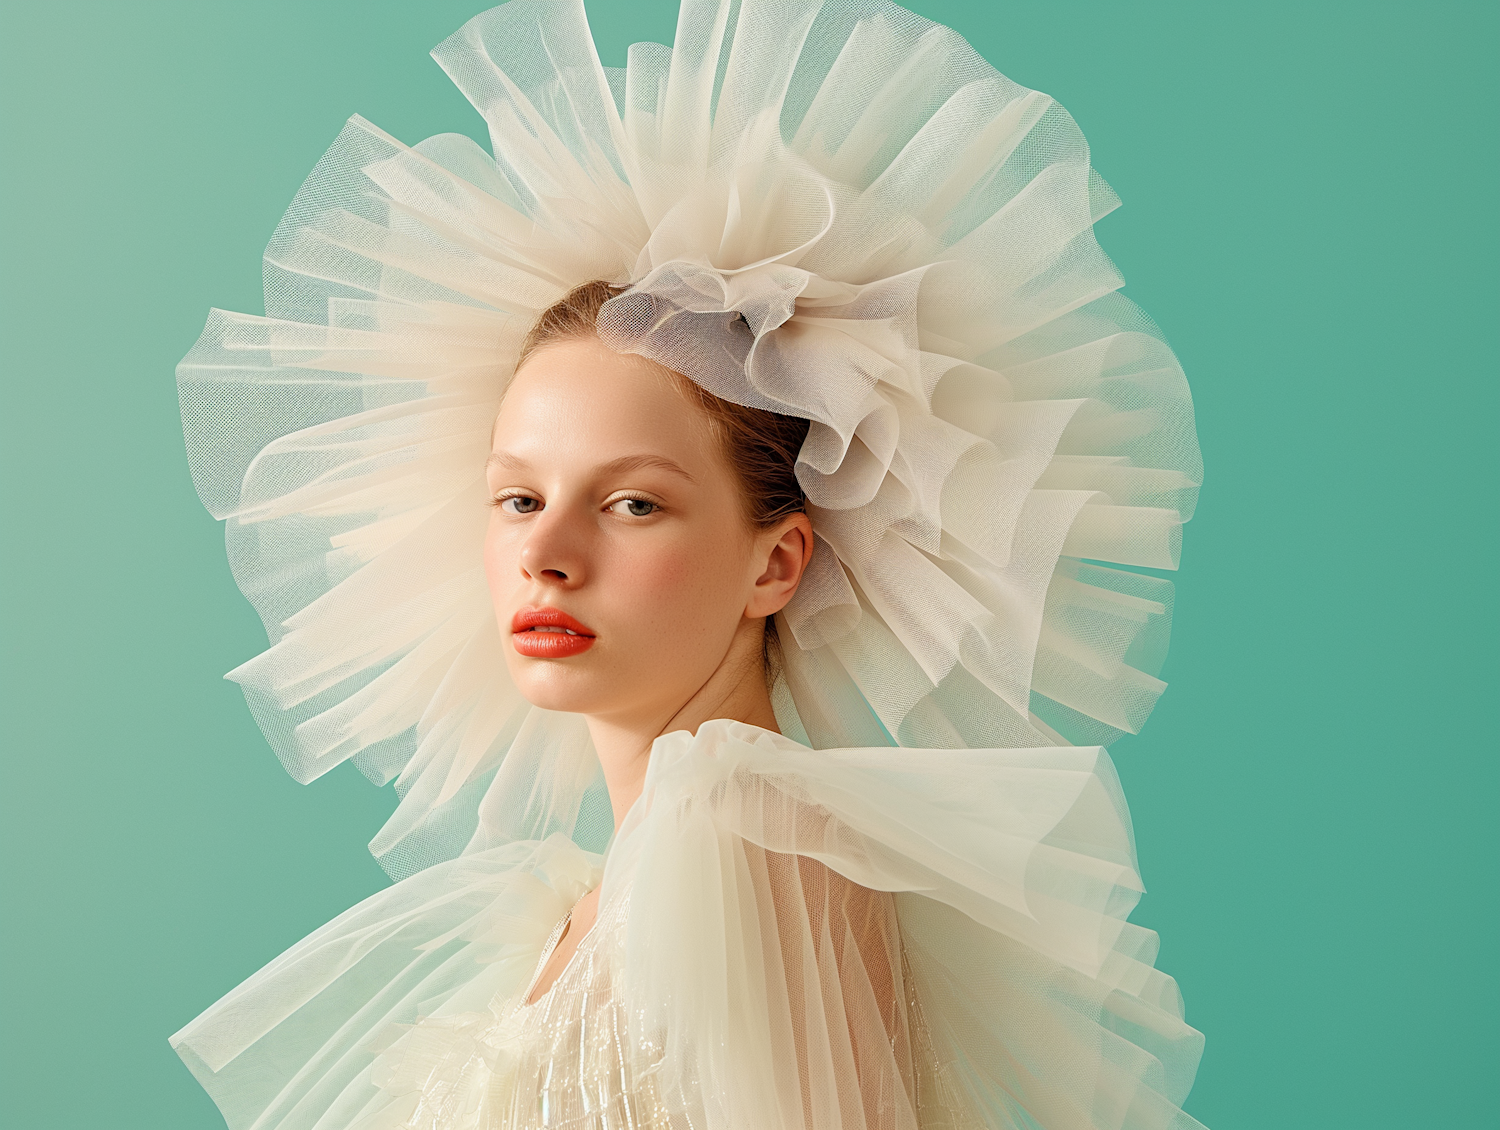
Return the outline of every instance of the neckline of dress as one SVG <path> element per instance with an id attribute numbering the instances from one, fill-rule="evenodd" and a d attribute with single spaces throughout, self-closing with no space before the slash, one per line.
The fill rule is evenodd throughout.
<path id="1" fill-rule="evenodd" d="M 515 1010 L 518 1014 L 540 1005 L 550 997 L 557 985 L 570 970 L 599 924 L 600 914 L 596 912 L 595 921 L 581 937 L 573 954 L 559 971 L 551 986 L 534 1001 L 528 1001 L 549 960 L 560 943 L 572 917 L 572 908 L 555 927 L 543 947 L 540 958 Z M 698 732 L 682 729 L 658 735 L 652 742 L 653 749 L 663 739 L 681 734 L 691 743 L 698 739 L 699 734 L 705 726 L 714 725 L 727 728 L 740 727 L 776 738 L 789 741 L 800 747 L 801 743 L 789 738 L 779 730 L 773 730 L 736 719 L 716 718 L 699 723 Z M 606 859 L 618 835 L 618 829 L 605 850 Z M 632 813 L 640 800 L 639 796 L 631 807 Z M 630 815 L 627 811 L 626 822 Z"/>
<path id="2" fill-rule="evenodd" d="M 537 965 L 520 999 L 516 1012 L 534 1008 L 547 1000 L 578 958 L 585 944 L 598 926 L 599 919 L 597 913 L 594 922 L 580 938 L 574 952 L 558 972 L 551 985 L 533 1001 L 528 1000 L 554 952 L 561 941 L 571 921 L 572 913 L 572 908 L 554 928 L 544 947 Z"/>

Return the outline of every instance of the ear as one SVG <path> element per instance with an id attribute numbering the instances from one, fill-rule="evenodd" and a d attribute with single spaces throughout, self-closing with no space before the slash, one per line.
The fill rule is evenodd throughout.
<path id="1" fill-rule="evenodd" d="M 747 618 L 763 618 L 780 611 L 791 600 L 812 557 L 814 542 L 811 521 L 805 513 L 795 513 L 757 537 L 757 556 L 764 561 L 764 569 L 756 579 L 744 613 Z"/>

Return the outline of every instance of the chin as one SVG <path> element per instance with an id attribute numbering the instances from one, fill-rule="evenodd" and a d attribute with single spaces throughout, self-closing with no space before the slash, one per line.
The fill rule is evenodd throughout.
<path id="1" fill-rule="evenodd" d="M 534 706 L 551 711 L 583 714 L 596 713 L 602 706 L 604 697 L 596 674 L 577 671 L 559 670 L 560 663 L 556 661 L 533 661 L 513 666 L 511 672 L 514 683 L 524 698 Z"/>

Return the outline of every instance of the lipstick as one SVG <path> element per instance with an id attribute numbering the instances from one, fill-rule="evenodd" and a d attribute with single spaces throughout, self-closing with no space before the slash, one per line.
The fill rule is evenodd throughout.
<path id="1" fill-rule="evenodd" d="M 547 659 L 560 659 L 580 654 L 590 648 L 596 639 L 592 630 L 564 612 L 554 608 L 545 607 L 518 611 L 512 619 L 512 643 L 518 653 L 527 657 Z"/>

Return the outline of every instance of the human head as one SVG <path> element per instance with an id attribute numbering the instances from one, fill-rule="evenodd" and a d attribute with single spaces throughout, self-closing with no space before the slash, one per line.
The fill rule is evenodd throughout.
<path id="1" fill-rule="evenodd" d="M 531 701 L 546 708 L 596 714 L 675 708 L 693 694 L 731 654 L 754 658 L 750 676 L 763 681 L 776 643 L 770 617 L 791 598 L 811 553 L 811 528 L 794 468 L 808 421 L 725 402 L 683 376 L 639 356 L 615 353 L 600 342 L 594 328 L 599 308 L 619 290 L 597 281 L 577 288 L 542 314 L 523 344 L 516 370 L 496 419 L 488 475 L 494 507 L 484 549 L 486 572 L 512 678 Z M 532 628 L 515 639 L 516 616 L 540 608 L 555 608 L 594 633 L 593 644 Z M 552 656 L 553 644 L 577 654 Z"/>

